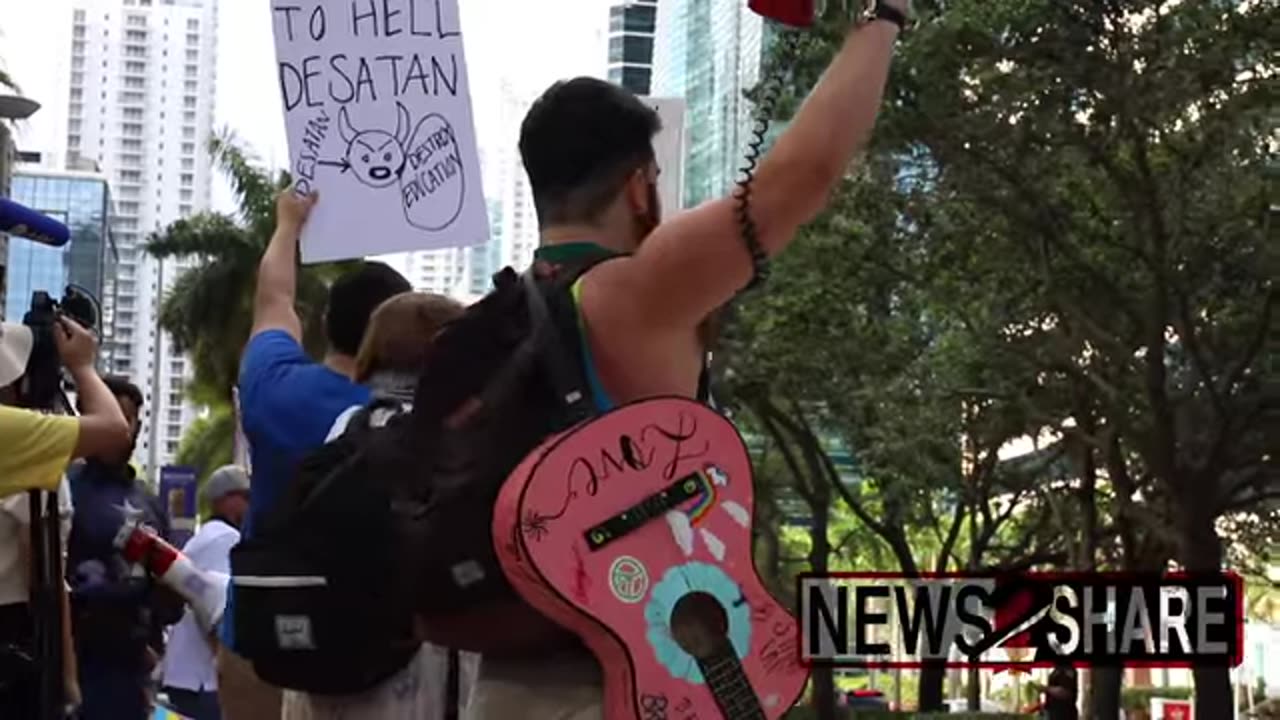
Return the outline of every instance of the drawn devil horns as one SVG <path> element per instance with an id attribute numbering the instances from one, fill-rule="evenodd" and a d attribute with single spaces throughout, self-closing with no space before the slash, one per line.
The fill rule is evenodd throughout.
<path id="1" fill-rule="evenodd" d="M 400 101 L 396 101 L 397 113 L 397 123 L 394 137 L 403 148 L 407 143 L 411 125 L 410 114 Z M 340 135 L 345 143 L 349 145 L 360 135 L 365 131 L 357 131 L 350 121 L 345 104 L 340 110 L 338 116 L 338 127 Z"/>

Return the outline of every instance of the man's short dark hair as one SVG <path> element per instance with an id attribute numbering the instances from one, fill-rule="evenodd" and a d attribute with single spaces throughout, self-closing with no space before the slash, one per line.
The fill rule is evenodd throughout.
<path id="1" fill-rule="evenodd" d="M 111 395 L 117 398 L 126 398 L 132 401 L 140 414 L 144 405 L 144 397 L 140 389 L 126 378 L 121 376 L 108 375 L 102 378 Z M 82 415 L 84 412 L 82 398 L 77 397 L 77 409 Z"/>
<path id="2" fill-rule="evenodd" d="M 625 88 L 594 78 L 580 77 L 555 83 L 535 101 L 522 122 L 519 148 L 530 183 L 541 226 L 595 220 L 616 196 L 629 174 L 653 159 L 652 139 L 662 127 L 658 113 Z"/>
<path id="3" fill-rule="evenodd" d="M 359 268 L 338 278 L 330 288 L 325 319 L 327 339 L 333 350 L 354 357 L 358 352 L 360 344 L 373 312 L 382 302 L 396 295 L 412 290 L 410 283 L 401 275 L 386 264 L 379 262 L 364 262 Z"/>

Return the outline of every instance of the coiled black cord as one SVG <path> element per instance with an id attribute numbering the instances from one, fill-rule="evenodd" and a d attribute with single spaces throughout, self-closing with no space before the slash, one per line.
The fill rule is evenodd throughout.
<path id="1" fill-rule="evenodd" d="M 737 216 L 744 242 L 751 256 L 753 265 L 753 278 L 741 292 L 748 292 L 768 280 L 769 273 L 768 256 L 760 242 L 756 225 L 750 215 L 751 186 L 758 163 L 761 156 L 771 118 L 777 107 L 785 82 L 783 72 L 770 72 L 768 68 L 762 68 L 763 81 L 759 88 L 759 95 L 756 105 L 756 115 L 744 159 L 744 166 L 739 169 L 741 176 L 736 184 Z M 780 30 L 781 49 L 777 57 L 789 59 L 796 57 L 800 34 L 793 30 Z"/>

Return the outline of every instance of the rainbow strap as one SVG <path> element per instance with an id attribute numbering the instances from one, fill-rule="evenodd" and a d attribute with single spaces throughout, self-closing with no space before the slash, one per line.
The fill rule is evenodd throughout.
<path id="1" fill-rule="evenodd" d="M 164 707 L 156 707 L 156 708 L 151 720 L 191 720 L 190 718 L 186 717 Z"/>

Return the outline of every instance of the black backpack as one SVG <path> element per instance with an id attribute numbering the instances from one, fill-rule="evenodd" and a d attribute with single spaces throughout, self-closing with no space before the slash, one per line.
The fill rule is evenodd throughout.
<path id="1" fill-rule="evenodd" d="M 413 634 L 412 607 L 404 588 L 396 586 L 390 479 L 381 469 L 382 449 L 407 416 L 398 403 L 377 400 L 351 417 L 343 434 L 305 458 L 276 510 L 231 551 L 235 651 L 252 662 L 256 675 L 271 685 L 318 694 L 352 695 L 373 688 L 407 665 L 422 645 Z"/>
<path id="2" fill-rule="evenodd" d="M 522 276 L 507 268 L 494 277 L 494 290 L 438 333 L 420 378 L 411 411 L 397 408 L 386 423 L 368 423 L 369 412 L 354 417 L 345 434 L 306 458 L 275 512 L 232 552 L 236 651 L 253 662 L 259 678 L 274 685 L 318 693 L 349 694 L 373 687 L 407 664 L 424 635 L 436 644 L 480 652 L 506 652 L 524 618 L 538 617 L 532 609 L 522 616 L 510 608 L 527 608 L 507 582 L 494 549 L 491 526 L 495 498 L 511 471 L 545 438 L 597 414 L 586 385 L 578 318 L 569 287 L 581 274 L 612 255 L 604 253 L 555 267 L 540 263 Z"/>
<path id="3" fill-rule="evenodd" d="M 434 342 L 411 412 L 400 403 L 376 401 L 353 416 L 342 435 L 305 457 L 276 508 L 231 553 L 235 647 L 265 683 L 311 693 L 345 695 L 365 691 L 388 679 L 410 661 L 422 643 L 414 631 L 414 614 L 432 617 L 465 607 L 517 600 L 499 565 L 489 537 L 494 499 L 507 474 L 543 437 L 593 413 L 589 397 L 580 393 L 571 403 L 557 403 L 545 377 L 545 350 L 577 341 L 576 320 L 568 283 L 607 255 L 601 255 L 549 278 L 517 274 L 509 267 L 494 277 L 495 289 L 442 331 Z M 448 414 L 469 398 L 482 409 L 455 430 L 443 429 Z M 556 366 L 558 381 L 576 386 L 583 367 L 578 363 Z M 556 361 L 579 356 L 556 352 Z"/>

